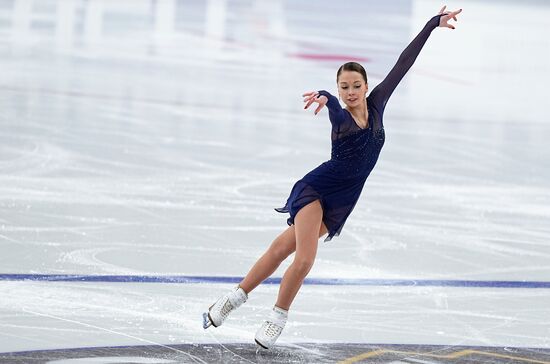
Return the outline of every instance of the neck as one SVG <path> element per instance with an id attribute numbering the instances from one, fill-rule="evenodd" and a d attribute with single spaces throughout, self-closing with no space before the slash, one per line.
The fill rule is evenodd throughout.
<path id="1" fill-rule="evenodd" d="M 367 106 L 367 102 L 365 98 L 365 102 L 361 103 L 357 106 L 353 107 L 346 106 L 346 107 L 350 113 L 351 113 L 354 115 L 364 115 L 366 114 Z"/>

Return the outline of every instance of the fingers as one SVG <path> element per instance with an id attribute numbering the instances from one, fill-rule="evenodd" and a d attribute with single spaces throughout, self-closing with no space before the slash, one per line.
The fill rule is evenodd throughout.
<path id="1" fill-rule="evenodd" d="M 462 9 L 458 9 L 460 10 L 454 11 L 448 14 L 450 18 L 452 18 L 456 21 L 458 21 L 457 17 L 455 16 L 462 12 Z"/>
<path id="2" fill-rule="evenodd" d="M 307 109 L 311 104 L 315 102 L 319 103 L 319 105 L 316 109 L 314 113 L 315 115 L 323 108 L 327 101 L 326 97 L 324 96 L 319 97 L 319 93 L 317 92 L 308 92 L 301 95 L 304 96 L 304 100 L 303 100 L 306 104 L 303 109 Z"/>
<path id="3" fill-rule="evenodd" d="M 322 109 L 324 105 L 322 104 L 320 104 L 316 109 L 314 113 L 315 115 Z"/>
<path id="4" fill-rule="evenodd" d="M 452 25 L 446 22 L 449 20 L 447 19 L 442 26 L 453 29 L 454 29 L 456 28 Z"/>
<path id="5" fill-rule="evenodd" d="M 439 12 L 439 14 L 442 14 L 444 11 L 446 7 L 446 6 L 447 5 L 443 6 Z"/>
<path id="6" fill-rule="evenodd" d="M 305 106 L 304 105 L 304 109 L 307 109 L 315 100 L 315 98 L 310 98 L 307 102 Z M 304 102 L 306 101 L 305 99 Z"/>
<path id="7" fill-rule="evenodd" d="M 303 94 L 302 93 L 302 97 L 311 96 L 315 94 L 317 94 L 317 92 L 315 91 L 310 91 L 312 92 L 307 92 Z"/>
<path id="8" fill-rule="evenodd" d="M 303 101 L 305 102 L 311 99 L 315 99 L 318 98 L 318 93 L 314 92 L 313 94 L 306 96 L 305 96 Z"/>
<path id="9" fill-rule="evenodd" d="M 456 15 L 460 14 L 462 11 L 462 9 L 458 9 L 460 10 L 449 12 L 451 13 L 446 13 L 445 15 L 441 17 L 440 24 L 440 26 L 449 28 L 453 29 L 457 29 L 452 25 L 447 22 L 452 19 L 456 21 L 458 21 Z"/>
<path id="10" fill-rule="evenodd" d="M 307 109 L 311 104 L 317 100 L 318 92 L 307 92 L 302 95 L 304 98 L 303 102 L 306 102 L 306 104 L 303 109 Z"/>

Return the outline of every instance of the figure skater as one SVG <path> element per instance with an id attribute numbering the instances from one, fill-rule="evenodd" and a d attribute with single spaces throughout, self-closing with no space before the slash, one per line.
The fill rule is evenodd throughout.
<path id="1" fill-rule="evenodd" d="M 282 261 L 295 252 L 294 259 L 282 278 L 276 303 L 269 315 L 255 335 L 256 343 L 266 349 L 273 346 L 285 326 L 290 306 L 315 260 L 319 238 L 328 233 L 325 242 L 339 235 L 346 220 L 354 208 L 366 180 L 376 163 L 385 139 L 383 124 L 383 115 L 386 104 L 391 94 L 412 65 L 432 31 L 437 27 L 456 28 L 447 22 L 451 19 L 458 21 L 456 17 L 463 9 L 447 13 L 444 6 L 436 16 L 432 17 L 402 53 L 394 66 L 382 82 L 366 97 L 368 85 L 366 72 L 360 64 L 353 62 L 344 63 L 338 70 L 336 78 L 339 96 L 347 108 L 342 108 L 337 98 L 323 90 L 304 93 L 305 110 L 313 103 L 318 103 L 315 115 L 327 104 L 332 128 L 331 138 L 332 144 L 331 159 L 321 164 L 295 183 L 284 207 L 274 209 L 278 212 L 291 214 L 286 223 L 290 226 L 278 236 L 235 289 L 230 291 L 214 303 L 203 316 L 205 329 L 211 325 L 219 327 L 230 313 L 246 301 L 250 292 L 275 271 Z"/>

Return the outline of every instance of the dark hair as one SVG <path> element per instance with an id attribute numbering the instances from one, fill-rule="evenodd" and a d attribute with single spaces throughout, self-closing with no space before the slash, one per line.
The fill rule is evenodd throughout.
<path id="1" fill-rule="evenodd" d="M 367 75 L 365 70 L 363 66 L 356 62 L 347 62 L 340 67 L 337 72 L 337 83 L 339 77 L 343 70 L 344 71 L 354 71 L 360 73 L 363 77 L 365 83 L 369 83 L 367 81 Z"/>

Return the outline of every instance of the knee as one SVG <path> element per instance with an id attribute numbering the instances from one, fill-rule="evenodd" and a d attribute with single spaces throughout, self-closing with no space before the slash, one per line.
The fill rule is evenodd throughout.
<path id="1" fill-rule="evenodd" d="M 295 258 L 292 264 L 295 271 L 300 275 L 305 277 L 308 274 L 312 267 L 314 263 L 315 258 L 313 257 L 295 257 Z"/>
<path id="2" fill-rule="evenodd" d="M 289 255 L 293 253 L 294 250 L 290 247 L 286 245 L 282 244 L 274 244 L 270 247 L 269 252 L 273 259 L 280 262 L 284 261 Z"/>

